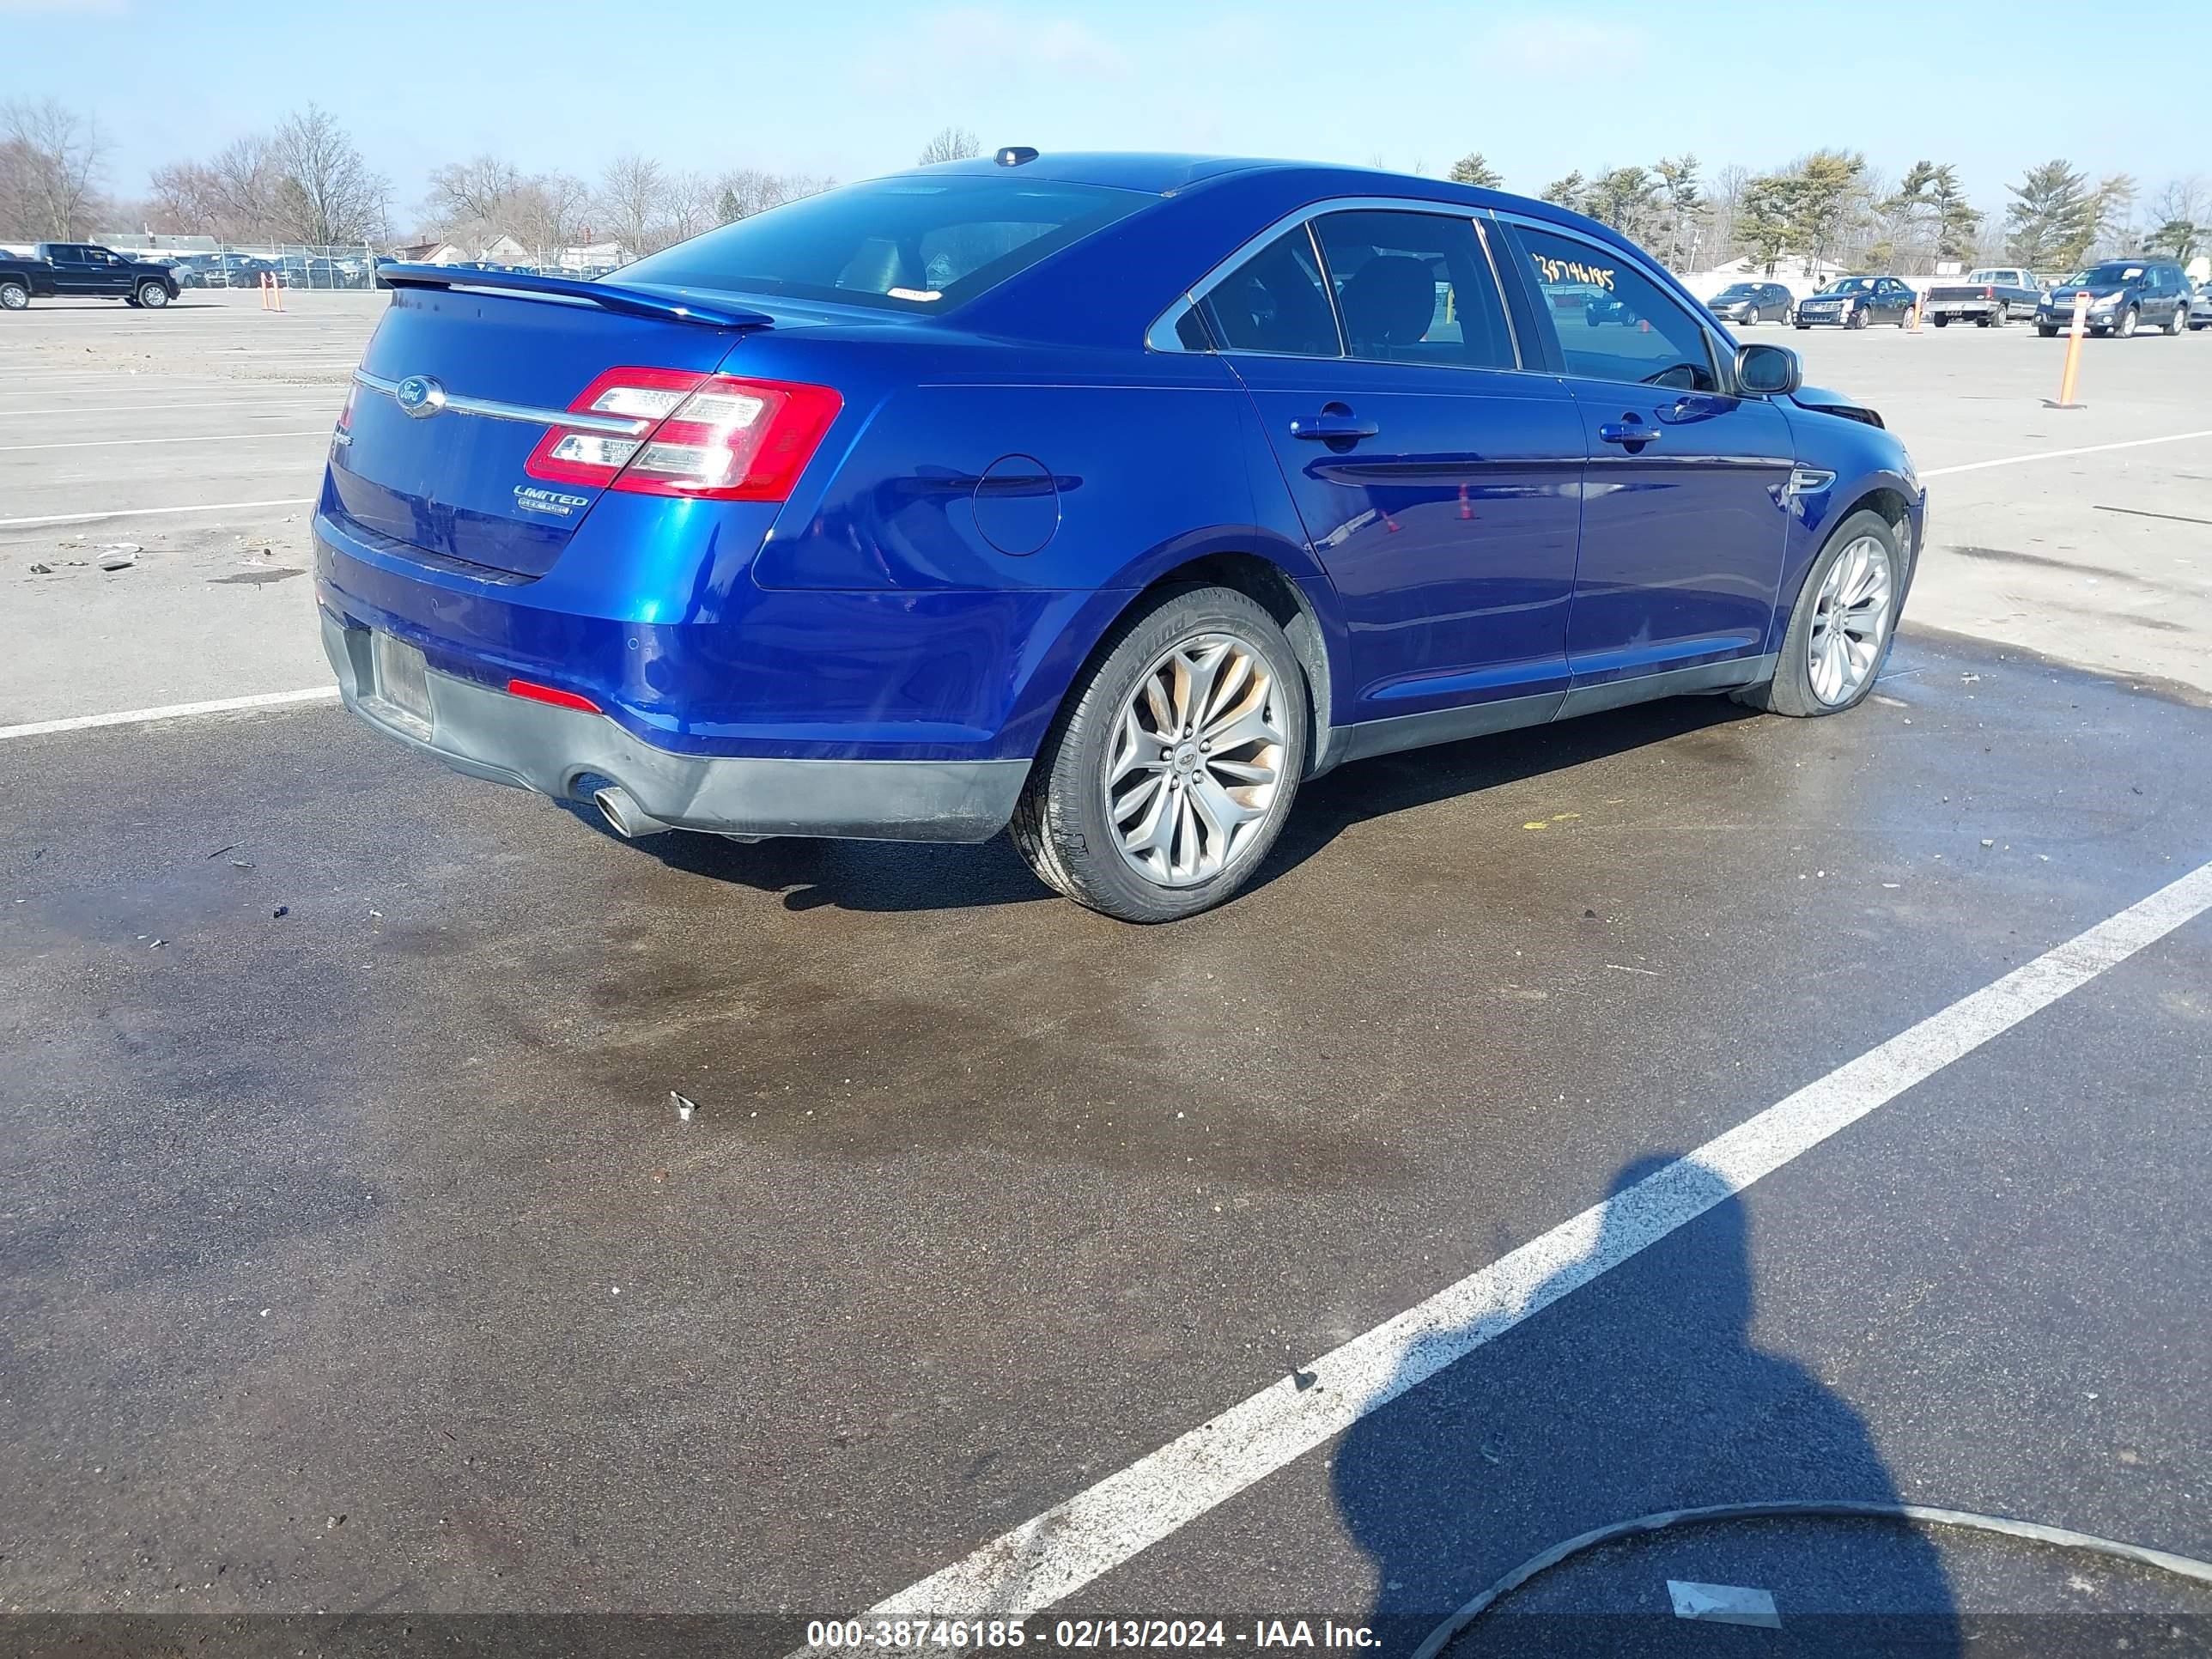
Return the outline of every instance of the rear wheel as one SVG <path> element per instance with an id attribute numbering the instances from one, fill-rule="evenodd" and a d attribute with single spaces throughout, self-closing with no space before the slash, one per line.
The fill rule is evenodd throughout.
<path id="1" fill-rule="evenodd" d="M 2178 337 L 2186 330 L 2187 323 L 2188 302 L 2185 300 L 2175 307 L 2165 327 L 2165 331 L 2171 336 Z"/>
<path id="2" fill-rule="evenodd" d="M 1939 330 L 1948 326 L 1950 320 L 1948 314 L 1938 314 L 1932 319 L 1933 325 Z"/>
<path id="3" fill-rule="evenodd" d="M 1905 566 L 1894 530 L 1879 514 L 1865 510 L 1850 515 L 1835 531 L 1805 577 L 1771 682 L 1735 693 L 1738 701 L 1781 714 L 1802 717 L 1838 713 L 1855 706 L 1870 693 L 1890 646 L 1902 598 Z"/>
<path id="4" fill-rule="evenodd" d="M 1227 588 L 1170 589 L 1125 621 L 1076 687 L 1036 758 L 1009 830 L 1013 842 L 1042 880 L 1081 904 L 1125 921 L 1152 923 L 1188 916 L 1225 901 L 1250 878 L 1282 830 L 1306 761 L 1310 712 L 1304 675 L 1281 627 L 1250 597 Z"/>
<path id="5" fill-rule="evenodd" d="M 2059 331 L 2056 325 L 2039 323 L 2037 328 L 2039 336 L 2046 339 L 2055 337 Z"/>
<path id="6" fill-rule="evenodd" d="M 136 292 L 136 301 L 143 307 L 157 309 L 166 307 L 169 298 L 166 287 L 159 282 L 149 280 L 139 284 Z"/>
<path id="7" fill-rule="evenodd" d="M 18 310 L 27 308 L 31 296 L 27 283 L 19 278 L 0 279 L 0 309 Z"/>

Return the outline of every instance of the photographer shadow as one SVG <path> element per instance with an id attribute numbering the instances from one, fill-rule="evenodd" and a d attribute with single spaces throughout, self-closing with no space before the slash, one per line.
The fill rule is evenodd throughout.
<path id="1" fill-rule="evenodd" d="M 1389 1654 L 1407 1655 L 1451 1612 L 1541 1550 L 1596 1528 L 1654 1512 L 1761 1499 L 1900 1500 L 1865 1422 L 1802 1364 L 1753 1343 L 1753 1296 L 1745 1205 L 1716 1175 L 1690 1164 L 1666 1183 L 1697 1218 L 1649 1243 L 1653 1206 L 1632 1190 L 1675 1160 L 1648 1157 L 1620 1171 L 1591 1255 L 1560 1270 L 1531 1300 L 1564 1299 L 1364 1417 L 1346 1433 L 1333 1467 L 1334 1493 L 1344 1525 L 1374 1564 L 1376 1593 L 1370 1620 Z M 1507 1596 L 1450 1646 L 1453 1659 L 1492 1654 L 1909 1654 L 1923 1659 L 1962 1653 L 1950 1587 L 1933 1546 L 1914 1531 L 1880 1521 L 1848 1522 L 1856 1533 L 1807 1532 L 1824 1522 L 1736 1523 L 1673 1530 L 1591 1552 Z M 1784 1630 L 1753 1630 L 1676 1619 L 1665 1586 L 1668 1578 L 1776 1588 Z"/>

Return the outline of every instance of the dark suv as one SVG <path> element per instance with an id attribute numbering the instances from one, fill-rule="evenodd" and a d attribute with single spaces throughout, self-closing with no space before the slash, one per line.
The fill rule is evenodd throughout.
<path id="1" fill-rule="evenodd" d="M 2180 265 L 2171 258 L 2136 258 L 2104 261 L 2077 272 L 2047 289 L 2038 307 L 2038 334 L 2049 338 L 2070 327 L 2076 296 L 2085 293 L 2090 297 L 2086 325 L 2091 332 L 2123 338 L 2131 337 L 2143 323 L 2161 327 L 2170 335 L 2179 336 L 2186 330 L 2192 289 Z"/>

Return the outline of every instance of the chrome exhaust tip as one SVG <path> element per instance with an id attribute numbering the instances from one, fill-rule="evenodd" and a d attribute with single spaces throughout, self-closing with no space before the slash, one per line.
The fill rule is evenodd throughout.
<path id="1" fill-rule="evenodd" d="M 634 798 L 621 785 L 610 783 L 592 792 L 591 801 L 611 830 L 626 840 L 670 830 L 674 827 L 644 812 Z"/>

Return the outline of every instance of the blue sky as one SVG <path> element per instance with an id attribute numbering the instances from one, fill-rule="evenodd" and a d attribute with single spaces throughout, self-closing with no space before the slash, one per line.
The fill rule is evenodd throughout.
<path id="1" fill-rule="evenodd" d="M 2148 198 L 2172 175 L 2212 171 L 2203 106 L 2212 74 L 2212 7 L 2137 0 L 2132 12 L 2165 38 L 2078 26 L 2081 6 L 2004 0 L 1999 32 L 1987 8 L 1937 4 L 1848 7 L 1835 0 L 1507 8 L 1405 0 L 1389 5 L 1159 0 L 791 4 L 477 0 L 0 0 L 0 100 L 52 95 L 96 112 L 115 144 L 109 188 L 131 196 L 161 161 L 207 154 L 312 99 L 340 115 L 393 186 L 398 218 L 409 220 L 430 167 L 481 152 L 587 175 L 625 149 L 709 172 L 742 164 L 860 177 L 909 164 L 928 134 L 950 123 L 973 128 L 987 144 L 1231 151 L 1443 168 L 1468 149 L 1485 151 L 1514 188 L 1534 193 L 1557 175 L 1692 150 L 1705 166 L 1771 166 L 1823 143 L 1856 146 L 1892 175 L 1921 155 L 1958 163 L 1975 201 L 1993 207 L 2025 166 L 2061 154 L 2091 173 L 2135 171 Z M 1841 26 L 1832 40 L 1801 33 L 1819 22 Z"/>

